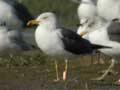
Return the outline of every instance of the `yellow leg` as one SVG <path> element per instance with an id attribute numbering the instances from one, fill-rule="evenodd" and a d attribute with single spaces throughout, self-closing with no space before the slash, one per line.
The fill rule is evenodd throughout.
<path id="1" fill-rule="evenodd" d="M 115 61 L 113 58 L 111 64 L 109 67 L 103 75 L 97 78 L 91 80 L 103 80 L 108 74 L 113 67 L 114 67 Z"/>
<path id="2" fill-rule="evenodd" d="M 58 64 L 56 60 L 54 62 L 55 67 L 56 79 L 53 81 L 59 81 L 60 80 L 59 77 L 58 68 Z"/>

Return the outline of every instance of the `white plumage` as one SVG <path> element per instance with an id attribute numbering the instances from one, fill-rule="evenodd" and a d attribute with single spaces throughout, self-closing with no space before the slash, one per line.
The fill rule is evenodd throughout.
<path id="1" fill-rule="evenodd" d="M 96 5 L 94 5 L 94 3 L 90 0 L 82 0 L 77 10 L 78 16 L 80 20 L 80 24 L 83 24 L 92 22 L 97 13 L 96 10 Z"/>
<path id="2" fill-rule="evenodd" d="M 33 19 L 29 12 L 27 11 L 26 7 L 14 0 L 0 0 L 0 20 L 5 21 L 7 25 L 7 27 L 13 29 L 18 29 L 16 30 L 23 28 L 25 24 L 26 24 L 28 20 Z"/>
<path id="3" fill-rule="evenodd" d="M 86 31 L 84 29 L 88 28 L 91 24 L 93 24 L 97 16 L 97 8 L 95 4 L 94 5 L 95 0 L 94 2 L 91 0 L 82 0 L 82 1 L 79 6 L 77 10 L 78 11 L 78 15 L 80 23 L 80 27 L 79 25 L 77 32 L 79 34 L 81 34 L 82 31 Z"/>
<path id="4" fill-rule="evenodd" d="M 115 60 L 119 60 L 120 54 L 120 47 L 119 36 L 120 38 L 119 31 L 120 27 L 119 26 L 120 24 L 118 22 L 114 22 L 108 21 L 98 16 L 96 18 L 95 16 L 94 22 L 93 24 L 89 26 L 83 25 L 79 31 L 80 35 L 82 33 L 86 33 L 83 37 L 91 42 L 95 44 L 106 45 L 112 48 L 104 49 L 100 49 L 100 53 L 101 52 L 107 55 L 112 57 L 112 62 L 108 70 L 109 71 L 107 71 L 99 78 L 96 79 L 99 80 L 100 80 L 104 78 L 108 73 L 113 66 L 114 66 Z"/>
<path id="5" fill-rule="evenodd" d="M 107 31 L 109 25 L 111 24 L 109 23 L 104 26 L 96 30 L 85 35 L 84 38 L 85 38 L 91 41 L 91 42 L 95 44 L 99 44 L 109 46 L 113 48 L 105 49 L 100 49 L 100 51 L 107 55 L 114 57 L 120 57 L 120 42 L 116 41 L 114 41 L 110 40 L 108 33 L 108 29 Z"/>
<path id="6" fill-rule="evenodd" d="M 116 19 L 120 19 L 120 0 L 98 0 L 97 6 L 99 15 L 100 16 L 108 20 L 112 20 L 118 18 Z"/>
<path id="7" fill-rule="evenodd" d="M 0 0 L 0 20 L 2 20 L 3 22 L 3 20 L 7 22 L 7 27 L 10 27 L 11 28 L 12 26 L 13 30 L 16 26 L 18 28 L 16 29 L 21 28 L 22 24 L 21 20 L 19 20 L 15 14 L 15 12 L 13 8 L 14 7 L 12 7 L 4 1 L 2 0 Z M 14 12 L 14 13 L 13 14 L 13 12 Z M 14 27 L 14 28 L 13 29 L 13 27 Z"/>
<path id="8" fill-rule="evenodd" d="M 63 44 L 58 36 L 59 34 L 61 38 L 61 36 L 62 36 L 60 32 L 59 31 L 61 30 L 57 30 L 57 24 L 55 15 L 51 13 L 46 13 L 41 15 L 35 20 L 42 20 L 40 24 L 37 28 L 35 32 L 35 39 L 37 44 L 40 48 L 42 50 L 49 55 L 56 56 L 61 55 L 59 56 L 63 56 L 67 54 L 69 53 L 65 51 L 63 47 Z M 42 19 L 46 16 L 47 19 Z M 58 29 L 60 29 L 59 27 Z"/>

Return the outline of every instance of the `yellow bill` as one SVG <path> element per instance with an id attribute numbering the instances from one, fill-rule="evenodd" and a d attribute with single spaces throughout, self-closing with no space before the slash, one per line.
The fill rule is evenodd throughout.
<path id="1" fill-rule="evenodd" d="M 86 32 L 81 32 L 80 35 L 81 37 L 85 35 L 86 34 L 88 33 Z"/>
<path id="2" fill-rule="evenodd" d="M 30 20 L 29 22 L 28 20 L 27 26 L 29 26 L 38 25 L 40 21 L 34 20 Z"/>

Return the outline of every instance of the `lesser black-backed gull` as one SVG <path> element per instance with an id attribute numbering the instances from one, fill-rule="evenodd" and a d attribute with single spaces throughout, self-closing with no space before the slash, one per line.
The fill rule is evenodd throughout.
<path id="1" fill-rule="evenodd" d="M 59 27 L 57 20 L 57 19 L 54 13 L 50 12 L 46 12 L 42 14 L 35 20 L 32 20 L 28 22 L 28 26 L 30 26 L 35 24 L 39 25 L 38 26 L 35 32 L 35 39 L 38 46 L 43 52 L 49 55 L 54 56 L 61 56 L 59 57 L 63 56 L 66 60 L 67 59 L 70 57 L 75 57 L 81 55 L 90 54 L 94 52 L 94 50 L 105 47 L 103 46 L 91 44 L 88 40 L 82 38 L 75 32 L 72 31 L 64 28 Z"/>

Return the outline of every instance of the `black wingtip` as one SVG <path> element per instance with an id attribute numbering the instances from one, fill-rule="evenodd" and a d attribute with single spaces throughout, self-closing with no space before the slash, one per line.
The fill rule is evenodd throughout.
<path id="1" fill-rule="evenodd" d="M 94 49 L 102 49 L 109 48 L 113 48 L 109 46 L 99 45 L 93 44 L 92 47 Z"/>

